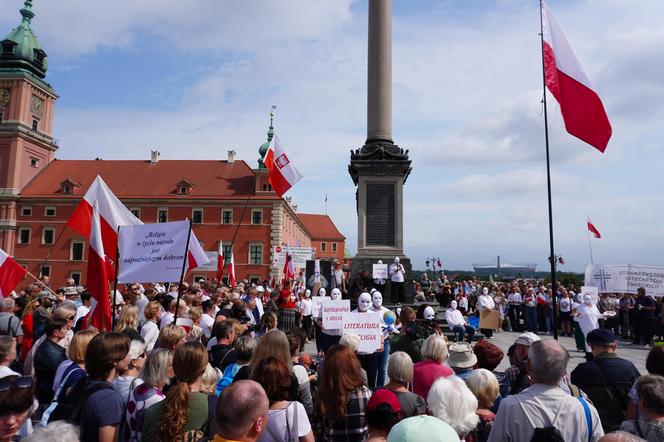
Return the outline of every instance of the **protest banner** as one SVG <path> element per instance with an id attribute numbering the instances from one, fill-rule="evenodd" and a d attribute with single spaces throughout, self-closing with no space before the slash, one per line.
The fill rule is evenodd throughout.
<path id="1" fill-rule="evenodd" d="M 500 322 L 500 312 L 496 310 L 480 310 L 480 328 L 483 329 L 498 330 Z"/>
<path id="2" fill-rule="evenodd" d="M 218 256 L 218 251 L 205 251 L 205 255 L 206 255 L 209 262 L 204 264 L 202 264 L 191 270 L 198 272 L 217 272 Z"/>
<path id="3" fill-rule="evenodd" d="M 119 272 L 117 278 L 118 282 L 123 283 L 176 281 L 180 280 L 187 251 L 190 222 L 185 220 L 165 223 L 146 224 L 122 226 L 119 232 Z"/>
<path id="4" fill-rule="evenodd" d="M 343 326 L 343 314 L 350 312 L 350 300 L 332 300 L 328 298 L 322 302 L 322 321 L 324 329 L 341 329 Z"/>
<path id="5" fill-rule="evenodd" d="M 664 267 L 626 264 L 628 265 L 608 265 L 592 264 L 585 267 L 585 285 L 598 288 L 599 293 L 625 293 L 636 294 L 639 287 L 644 287 L 649 295 L 664 296 Z"/>
<path id="6" fill-rule="evenodd" d="M 351 312 L 344 314 L 343 327 L 343 334 L 349 333 L 358 335 L 360 338 L 360 343 L 359 352 L 368 353 L 374 352 L 381 349 L 382 333 L 380 315 L 378 312 L 357 313 Z"/>
<path id="7" fill-rule="evenodd" d="M 312 299 L 312 317 L 316 318 L 320 318 L 321 316 L 321 312 L 322 302 L 326 299 L 330 299 L 329 297 L 321 296 L 314 296 L 310 299 Z"/>
<path id="8" fill-rule="evenodd" d="M 385 280 L 389 279 L 388 270 L 388 265 L 386 264 L 373 264 L 373 274 L 372 278 L 375 279 L 381 279 Z"/>
<path id="9" fill-rule="evenodd" d="M 582 296 L 589 295 L 591 298 L 593 303 L 597 305 L 599 301 L 599 292 L 597 287 L 589 286 L 582 286 L 580 289 L 580 294 L 581 292 Z"/>
<path id="10" fill-rule="evenodd" d="M 316 249 L 311 247 L 290 247 L 290 252 L 293 264 L 295 268 L 304 269 L 308 260 L 312 260 L 315 253 Z M 273 257 L 274 265 L 283 267 L 286 257 L 286 247 L 277 246 L 273 248 Z"/>

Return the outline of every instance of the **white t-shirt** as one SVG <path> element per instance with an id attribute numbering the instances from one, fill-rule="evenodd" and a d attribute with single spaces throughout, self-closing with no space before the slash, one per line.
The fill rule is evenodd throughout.
<path id="1" fill-rule="evenodd" d="M 404 269 L 403 265 L 399 263 L 399 264 L 394 263 L 390 265 L 389 269 L 389 273 L 391 277 L 391 281 L 394 282 L 404 282 Z"/>
<path id="2" fill-rule="evenodd" d="M 313 304 L 311 299 L 302 299 L 302 301 L 300 301 L 300 308 L 303 316 L 311 316 L 313 312 Z"/>
<path id="3" fill-rule="evenodd" d="M 571 311 L 571 302 L 570 298 L 560 298 L 559 301 L 560 311 L 566 313 Z"/>
<path id="4" fill-rule="evenodd" d="M 519 303 L 519 305 L 522 301 L 522 298 L 520 293 L 513 292 L 515 293 L 510 293 L 508 296 L 508 302 L 511 303 Z"/>
<path id="5" fill-rule="evenodd" d="M 287 408 L 279 410 L 268 410 L 268 424 L 265 430 L 257 440 L 259 442 L 288 441 L 306 436 L 311 430 L 311 425 L 304 406 L 299 402 L 291 402 Z M 297 423 L 295 423 L 295 410 L 297 406 Z M 297 429 L 297 437 L 294 436 Z M 287 438 L 290 433 L 291 437 Z"/>
<path id="6" fill-rule="evenodd" d="M 159 330 L 156 323 L 150 320 L 145 322 L 141 327 L 140 334 L 145 339 L 146 349 L 148 352 L 153 350 L 159 335 Z"/>
<path id="7" fill-rule="evenodd" d="M 166 311 L 165 311 L 162 315 L 159 328 L 161 329 L 159 330 L 164 329 L 164 328 L 172 323 L 174 319 L 174 314 L 170 312 Z"/>
<path id="8" fill-rule="evenodd" d="M 203 314 L 201 318 L 200 324 L 199 324 L 203 331 L 203 333 L 206 337 L 208 340 L 211 336 L 211 335 L 215 320 L 213 317 L 208 314 Z"/>

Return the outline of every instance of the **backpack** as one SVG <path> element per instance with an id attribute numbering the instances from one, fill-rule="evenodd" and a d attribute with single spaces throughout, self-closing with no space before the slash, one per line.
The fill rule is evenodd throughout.
<path id="1" fill-rule="evenodd" d="M 232 363 L 227 366 L 221 378 L 218 382 L 216 388 L 216 395 L 220 396 L 224 389 L 230 385 L 231 385 L 236 374 L 239 371 L 240 367 L 237 363 Z"/>
<path id="2" fill-rule="evenodd" d="M 563 407 L 567 402 L 566 400 L 562 400 L 550 425 L 543 427 L 536 427 L 530 416 L 526 411 L 517 394 L 515 397 L 530 424 L 534 429 L 534 432 L 530 442 L 565 442 L 561 432 L 554 425 Z M 576 397 L 581 403 L 584 410 L 588 432 L 588 441 L 590 442 L 592 438 L 592 419 L 588 405 L 585 399 L 579 396 L 580 397 Z"/>
<path id="3" fill-rule="evenodd" d="M 69 394 L 57 403 L 50 416 L 48 422 L 60 420 L 65 420 L 72 424 L 79 425 L 81 424 L 83 409 L 88 398 L 96 392 L 114 388 L 106 382 L 98 383 L 90 388 L 90 378 L 86 377 L 78 381 L 72 388 Z"/>

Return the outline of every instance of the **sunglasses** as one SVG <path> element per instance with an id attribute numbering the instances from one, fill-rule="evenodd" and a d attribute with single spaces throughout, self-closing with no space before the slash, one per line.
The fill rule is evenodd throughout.
<path id="1" fill-rule="evenodd" d="M 72 321 L 74 320 L 76 316 L 74 315 L 67 317 L 67 320 Z"/>
<path id="2" fill-rule="evenodd" d="M 5 378 L 0 379 L 0 392 L 5 392 L 11 389 L 12 385 L 18 388 L 31 388 L 33 384 L 32 377 L 28 376 L 22 376 L 12 380 Z"/>

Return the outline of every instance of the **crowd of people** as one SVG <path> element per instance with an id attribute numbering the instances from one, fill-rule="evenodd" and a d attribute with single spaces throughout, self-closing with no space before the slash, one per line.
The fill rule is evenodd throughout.
<path id="1" fill-rule="evenodd" d="M 623 299 L 634 316 L 625 331 L 636 339 L 651 343 L 640 318 L 643 312 L 649 312 L 651 331 L 657 335 L 656 317 L 662 305 L 641 291 L 637 298 L 603 296 L 597 305 L 578 300 L 573 286 L 555 288 L 561 334 L 574 334 L 575 327 L 563 325 L 562 315 L 569 306 L 570 322 L 577 319 L 589 360 L 568 373 L 569 354 L 559 342 L 545 336 L 551 330 L 552 287 L 533 282 L 491 283 L 468 282 L 431 284 L 430 289 L 444 307 L 439 313 L 431 305 L 401 306 L 397 313 L 384 306 L 381 292 L 370 287 L 353 300 L 356 313 L 378 312 L 383 323 L 382 348 L 373 352 L 360 351 L 361 336 L 326 328 L 312 302 L 312 294 L 299 280 L 274 286 L 243 281 L 233 288 L 205 280 L 188 284 L 130 284 L 113 293 L 113 330 L 98 331 L 89 325 L 90 294 L 72 281 L 54 291 L 46 277 L 1 300 L 0 325 L 0 440 L 51 441 L 285 441 L 406 441 L 577 441 L 664 440 L 664 345 L 650 348 L 644 374 L 622 356 L 615 334 L 622 334 L 622 316 L 605 313 L 622 309 Z M 489 339 L 476 339 L 468 315 L 483 309 L 503 311 L 501 329 L 520 331 L 506 354 Z M 329 299 L 349 297 L 344 283 L 330 289 Z M 597 326 L 587 330 L 584 315 L 593 317 Z M 310 340 L 316 340 L 316 351 L 305 351 Z M 316 296 L 328 297 L 327 289 L 316 289 Z"/>

